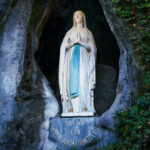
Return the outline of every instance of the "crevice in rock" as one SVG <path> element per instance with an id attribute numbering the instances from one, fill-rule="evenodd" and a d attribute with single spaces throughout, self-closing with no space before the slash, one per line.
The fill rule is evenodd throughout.
<path id="1" fill-rule="evenodd" d="M 95 105 L 97 114 L 99 115 L 106 111 L 112 104 L 115 98 L 116 94 L 117 81 L 118 79 L 119 65 L 118 66 L 120 52 L 115 38 L 108 25 L 104 15 L 100 4 L 98 0 L 93 1 L 89 0 L 71 0 L 73 1 L 67 0 L 63 0 L 61 1 L 57 1 L 53 4 L 53 8 L 50 15 L 48 20 L 43 29 L 42 34 L 39 41 L 39 47 L 35 54 L 35 57 L 39 66 L 41 70 L 48 80 L 60 104 L 60 99 L 58 83 L 58 68 L 60 48 L 61 43 L 63 38 L 65 34 L 72 26 L 72 18 L 74 11 L 79 9 L 86 13 L 87 27 L 93 32 L 97 48 L 97 58 L 96 73 L 97 83 L 95 91 Z"/>

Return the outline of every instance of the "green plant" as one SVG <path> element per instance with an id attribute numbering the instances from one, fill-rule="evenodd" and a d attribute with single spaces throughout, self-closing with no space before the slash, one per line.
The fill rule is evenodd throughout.
<path id="1" fill-rule="evenodd" d="M 143 84 L 144 90 L 140 93 L 138 93 L 138 97 L 139 97 L 136 104 L 130 108 L 126 108 L 126 110 L 122 112 L 117 112 L 115 113 L 115 117 L 117 121 L 115 128 L 115 131 L 117 135 L 121 137 L 121 142 L 118 142 L 114 143 L 102 148 L 102 150 L 149 150 L 150 148 L 150 92 L 150 38 L 149 26 L 150 22 L 150 1 L 148 0 L 123 0 L 125 1 L 117 0 L 112 0 L 114 9 L 113 7 L 114 12 L 117 16 L 117 18 L 121 21 L 124 26 L 123 30 L 127 33 L 127 37 L 132 45 L 134 50 L 134 56 L 140 67 L 142 71 L 141 79 L 142 77 L 143 82 L 140 83 Z"/>
<path id="2" fill-rule="evenodd" d="M 149 97 L 139 97 L 139 99 L 137 101 L 136 105 L 130 108 L 126 108 L 126 110 L 122 112 L 116 112 L 115 114 L 115 118 L 117 121 L 115 128 L 115 130 L 116 134 L 123 140 L 119 143 L 114 143 L 102 148 L 102 150 L 136 150 L 140 149 L 145 150 L 149 148 L 147 143 L 149 143 L 150 141 L 150 101 Z"/>
<path id="3" fill-rule="evenodd" d="M 147 66 L 143 69 L 149 68 L 150 66 L 150 37 L 149 33 L 150 15 L 150 1 L 148 0 L 127 0 L 123 1 L 119 0 L 112 0 L 114 8 L 113 9 L 114 11 L 121 20 L 125 25 L 126 26 L 125 30 L 129 32 L 126 32 L 134 47 L 136 54 L 137 52 L 136 58 L 138 59 L 141 66 L 142 67 L 146 62 Z"/>

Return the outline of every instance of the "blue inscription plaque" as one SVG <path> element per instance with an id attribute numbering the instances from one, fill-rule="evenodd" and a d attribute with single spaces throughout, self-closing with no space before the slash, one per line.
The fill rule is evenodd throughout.
<path id="1" fill-rule="evenodd" d="M 49 139 L 57 145 L 57 149 L 60 150 L 74 150 L 72 149 L 81 150 L 86 149 L 93 150 L 97 147 L 94 146 L 99 142 L 101 138 L 100 130 L 97 126 L 96 128 L 96 117 L 87 117 L 81 118 L 83 117 L 73 118 L 58 118 L 60 117 L 56 118 L 50 119 L 50 126 Z"/>

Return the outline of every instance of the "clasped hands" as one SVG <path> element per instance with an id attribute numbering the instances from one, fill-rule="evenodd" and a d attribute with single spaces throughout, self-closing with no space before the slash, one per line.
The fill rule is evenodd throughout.
<path id="1" fill-rule="evenodd" d="M 67 45 L 66 50 L 68 50 L 74 46 L 75 44 L 79 44 L 87 49 L 88 52 L 90 52 L 90 48 L 88 47 L 88 43 L 87 45 L 82 42 L 78 39 L 75 40 L 71 42 L 70 40 L 68 43 L 68 47 Z"/>
<path id="2" fill-rule="evenodd" d="M 70 40 L 68 43 L 68 47 L 67 45 L 66 50 L 68 50 L 74 46 L 76 44 L 80 44 L 81 45 L 80 41 L 77 39 L 76 40 L 71 42 Z"/>

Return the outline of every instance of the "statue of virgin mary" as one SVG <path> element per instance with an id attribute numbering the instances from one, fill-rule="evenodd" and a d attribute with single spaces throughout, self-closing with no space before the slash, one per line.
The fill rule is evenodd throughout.
<path id="1" fill-rule="evenodd" d="M 69 30 L 67 32 L 61 44 L 60 49 L 59 71 L 59 85 L 61 98 L 62 106 L 63 111 L 61 115 L 62 117 L 73 116 L 93 116 L 95 111 L 94 104 L 94 93 L 96 78 L 95 74 L 96 54 L 97 50 L 92 32 L 87 28 L 86 23 L 86 19 L 85 14 L 81 11 L 79 10 L 74 12 L 73 19 L 73 27 Z"/>

